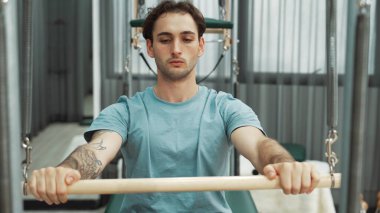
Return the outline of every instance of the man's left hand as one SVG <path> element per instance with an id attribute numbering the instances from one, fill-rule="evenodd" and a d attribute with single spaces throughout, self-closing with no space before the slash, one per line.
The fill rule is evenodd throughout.
<path id="1" fill-rule="evenodd" d="M 266 177 L 271 180 L 276 178 L 278 176 L 280 180 L 280 184 L 282 189 L 285 194 L 294 194 L 311 193 L 318 184 L 320 179 L 319 173 L 318 173 L 313 165 L 309 163 L 305 162 L 282 162 L 284 163 L 269 164 L 264 167 L 263 172 Z"/>

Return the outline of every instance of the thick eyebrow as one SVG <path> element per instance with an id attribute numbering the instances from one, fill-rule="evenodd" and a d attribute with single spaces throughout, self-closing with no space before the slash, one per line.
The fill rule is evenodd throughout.
<path id="1" fill-rule="evenodd" d="M 195 33 L 191 31 L 184 31 L 180 33 L 183 35 L 195 35 Z"/>
<path id="2" fill-rule="evenodd" d="M 157 37 L 162 36 L 171 36 L 174 34 L 167 32 L 161 32 L 157 34 Z M 179 34 L 183 35 L 195 35 L 195 33 L 191 31 L 184 31 Z"/>
<path id="3" fill-rule="evenodd" d="M 162 36 L 172 36 L 172 34 L 168 32 L 161 32 L 157 34 L 157 37 Z"/>

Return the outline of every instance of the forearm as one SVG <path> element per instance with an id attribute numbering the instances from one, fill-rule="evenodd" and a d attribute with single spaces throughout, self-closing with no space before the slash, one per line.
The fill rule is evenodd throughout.
<path id="1" fill-rule="evenodd" d="M 280 184 L 285 194 L 310 193 L 319 182 L 319 176 L 314 167 L 307 163 L 302 163 L 296 162 L 290 154 L 276 141 L 267 137 L 258 129 L 254 127 L 247 126 L 245 127 L 241 127 L 233 131 L 231 135 L 231 139 L 238 151 L 252 163 L 256 170 L 271 180 L 279 176 Z"/>
<path id="2" fill-rule="evenodd" d="M 100 130 L 93 134 L 91 142 L 90 142 L 77 148 L 69 157 L 62 162 L 59 166 L 75 169 L 79 171 L 82 179 L 91 179 L 95 178 L 102 172 L 105 167 L 116 155 L 122 143 L 122 137 L 115 132 L 104 130 Z"/>
<path id="3" fill-rule="evenodd" d="M 79 171 L 81 175 L 81 179 L 93 179 L 97 177 L 102 171 L 104 168 L 104 162 L 103 162 L 96 157 L 95 150 L 91 145 L 87 144 L 79 147 L 74 151 L 60 164 L 58 166 L 75 169 Z"/>
<path id="4" fill-rule="evenodd" d="M 264 167 L 269 164 L 272 164 L 284 162 L 295 162 L 294 158 L 290 155 L 288 151 L 281 146 L 278 142 L 270 138 L 267 138 L 257 143 L 258 152 L 257 151 L 259 161 L 260 163 L 256 167 L 256 168 L 261 174 Z"/>
<path id="5" fill-rule="evenodd" d="M 52 167 L 35 170 L 30 177 L 28 183 L 28 189 L 38 200 L 43 200 L 50 205 L 54 203 L 57 204 L 67 202 L 67 187 L 81 179 L 92 179 L 97 177 L 108 163 L 115 157 L 122 143 L 122 137 L 117 133 L 112 131 L 100 130 L 93 134 L 91 141 L 87 144 L 80 146 L 75 150 L 61 163 L 55 168 Z"/>
<path id="6" fill-rule="evenodd" d="M 295 160 L 292 157 L 279 143 L 272 139 L 267 137 L 258 129 L 250 126 L 247 126 L 236 129 L 231 136 L 232 141 L 239 152 L 245 157 L 254 165 L 255 169 L 261 173 L 263 172 L 263 168 L 267 165 L 282 162 L 291 162 Z"/>

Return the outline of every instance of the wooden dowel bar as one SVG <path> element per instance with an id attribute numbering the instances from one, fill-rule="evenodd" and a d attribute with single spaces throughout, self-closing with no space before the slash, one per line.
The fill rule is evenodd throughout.
<path id="1" fill-rule="evenodd" d="M 231 177 L 228 176 L 224 177 L 191 177 L 169 178 L 145 178 L 123 179 L 105 179 L 85 180 L 81 180 L 71 186 L 68 187 L 68 194 L 119 194 L 142 193 L 165 192 L 181 192 L 204 191 L 216 191 L 251 190 L 274 189 L 280 188 L 279 179 L 269 180 L 264 176 L 233 176 Z M 331 188 L 331 175 L 322 175 L 317 188 Z M 341 183 L 341 173 L 334 173 L 335 181 L 335 188 L 339 188 Z"/>

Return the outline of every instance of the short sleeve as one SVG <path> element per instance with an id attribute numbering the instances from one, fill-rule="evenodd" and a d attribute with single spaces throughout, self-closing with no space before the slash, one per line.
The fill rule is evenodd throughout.
<path id="1" fill-rule="evenodd" d="M 219 109 L 225 125 L 226 129 L 226 133 L 229 139 L 234 130 L 240 127 L 247 126 L 252 126 L 257 128 L 261 130 L 265 135 L 265 133 L 255 112 L 247 105 L 240 100 L 235 98 L 230 94 L 222 92 L 219 92 L 217 97 L 219 105 Z"/>
<path id="2" fill-rule="evenodd" d="M 91 125 L 84 134 L 84 139 L 88 142 L 91 140 L 93 133 L 99 130 L 108 130 L 116 132 L 122 137 L 123 142 L 127 141 L 128 130 L 129 114 L 127 102 L 122 100 L 126 98 L 120 98 L 118 102 L 109 106 L 102 110 L 97 118 L 93 121 Z"/>

